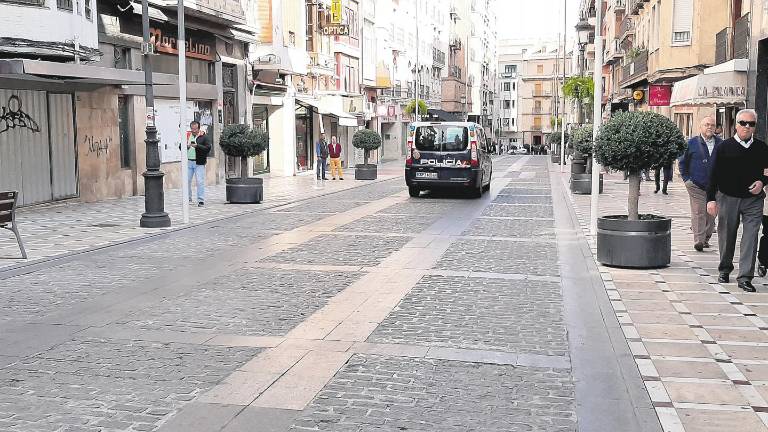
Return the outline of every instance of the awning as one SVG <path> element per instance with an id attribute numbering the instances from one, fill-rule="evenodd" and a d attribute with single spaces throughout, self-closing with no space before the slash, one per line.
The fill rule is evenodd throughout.
<path id="1" fill-rule="evenodd" d="M 743 105 L 746 100 L 747 73 L 740 71 L 726 71 L 710 73 L 705 73 L 692 77 L 674 84 L 670 105 L 674 106 L 729 105 Z"/>
<path id="2" fill-rule="evenodd" d="M 160 10 L 156 8 L 152 7 L 148 7 L 149 15 L 150 19 L 158 21 L 164 22 L 168 21 L 168 17 Z M 142 11 L 142 7 L 141 3 L 131 2 L 130 5 L 134 14 L 143 15 Z"/>
<path id="3" fill-rule="evenodd" d="M 140 71 L 92 66 L 80 64 L 52 62 L 46 61 L 22 59 L 0 60 L 0 78 L 18 79 L 58 83 L 116 85 L 129 85 L 144 84 L 144 72 Z M 178 84 L 178 76 L 174 75 L 154 73 L 153 78 L 154 85 L 169 85 Z"/>
<path id="4" fill-rule="evenodd" d="M 318 100 L 306 98 L 297 97 L 297 102 L 315 108 L 320 115 L 329 115 L 338 118 L 340 126 L 357 127 L 357 118 L 354 116 L 341 110 L 327 106 Z"/>

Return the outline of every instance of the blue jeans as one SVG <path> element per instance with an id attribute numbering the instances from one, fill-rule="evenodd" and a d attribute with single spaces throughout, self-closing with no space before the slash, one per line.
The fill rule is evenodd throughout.
<path id="1" fill-rule="evenodd" d="M 326 177 L 326 165 L 327 159 L 319 158 L 317 158 L 316 169 L 316 174 L 318 179 L 325 179 Z M 321 174 L 322 172 L 322 176 L 321 178 Z"/>
<path id="2" fill-rule="evenodd" d="M 188 160 L 188 188 L 190 201 L 192 196 L 192 182 L 193 176 L 196 180 L 197 198 L 198 203 L 203 203 L 205 200 L 205 185 L 206 165 L 199 165 L 193 160 Z"/>

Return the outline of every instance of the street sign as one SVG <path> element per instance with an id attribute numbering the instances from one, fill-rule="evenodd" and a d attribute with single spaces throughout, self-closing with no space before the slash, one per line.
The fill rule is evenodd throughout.
<path id="1" fill-rule="evenodd" d="M 332 0 L 331 5 L 331 24 L 342 24 L 342 7 L 341 0 Z"/>

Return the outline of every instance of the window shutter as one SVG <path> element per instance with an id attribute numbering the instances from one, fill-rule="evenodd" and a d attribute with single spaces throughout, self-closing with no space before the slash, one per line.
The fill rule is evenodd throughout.
<path id="1" fill-rule="evenodd" d="M 694 0 L 674 0 L 673 19 L 673 42 L 677 42 L 690 41 L 690 35 L 692 30 L 693 12 L 693 7 Z M 683 39 L 682 37 L 686 32 L 688 36 L 687 39 Z"/>

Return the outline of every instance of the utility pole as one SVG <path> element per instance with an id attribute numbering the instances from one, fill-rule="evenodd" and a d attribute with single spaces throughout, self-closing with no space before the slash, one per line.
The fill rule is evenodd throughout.
<path id="1" fill-rule="evenodd" d="M 602 18 L 602 0 L 596 0 L 595 49 L 595 63 L 593 76 L 594 84 L 593 130 L 593 147 L 602 122 L 601 101 L 602 103 L 602 67 L 603 63 Z M 601 166 L 593 156 L 591 199 L 590 222 L 590 231 L 593 236 L 597 234 L 597 221 L 599 210 L 599 185 Z"/>
<path id="2" fill-rule="evenodd" d="M 181 146 L 180 165 L 182 184 L 182 193 L 181 200 L 183 221 L 184 225 L 189 223 L 189 199 L 191 192 L 189 188 L 189 172 L 188 168 L 189 162 L 185 152 L 187 141 L 186 133 L 187 129 L 187 122 L 186 111 L 187 105 L 186 62 L 185 23 L 184 0 L 178 0 L 178 23 L 177 44 L 179 76 L 180 128 L 180 144 Z"/>
<path id="3" fill-rule="evenodd" d="M 145 211 L 140 218 L 140 227 L 155 228 L 167 227 L 171 225 L 170 217 L 164 210 L 164 197 L 163 180 L 164 174 L 160 169 L 160 162 L 154 106 L 152 69 L 150 60 L 150 56 L 153 51 L 153 47 L 150 43 L 149 26 L 149 13 L 148 0 L 142 0 L 143 56 L 143 66 L 145 78 L 146 122 L 146 137 L 145 141 L 146 153 L 146 170 L 143 174 L 145 189 Z"/>
<path id="4" fill-rule="evenodd" d="M 555 88 L 560 98 L 560 90 L 565 83 L 566 77 L 566 70 L 567 66 L 566 61 L 566 55 L 567 49 L 566 45 L 567 35 L 567 0 L 563 0 L 563 60 L 562 85 Z M 561 129 L 561 164 L 560 168 L 561 174 L 564 170 L 565 162 L 565 150 L 566 146 L 565 139 L 565 122 L 566 106 L 564 94 L 562 98 Z"/>
<path id="5" fill-rule="evenodd" d="M 416 10 L 415 16 L 416 20 L 416 73 L 415 86 L 416 104 L 415 102 L 416 121 L 420 121 L 419 96 L 419 77 L 420 73 L 419 68 L 419 53 L 420 49 L 419 40 L 419 4 L 420 0 L 416 0 L 415 6 Z"/>

